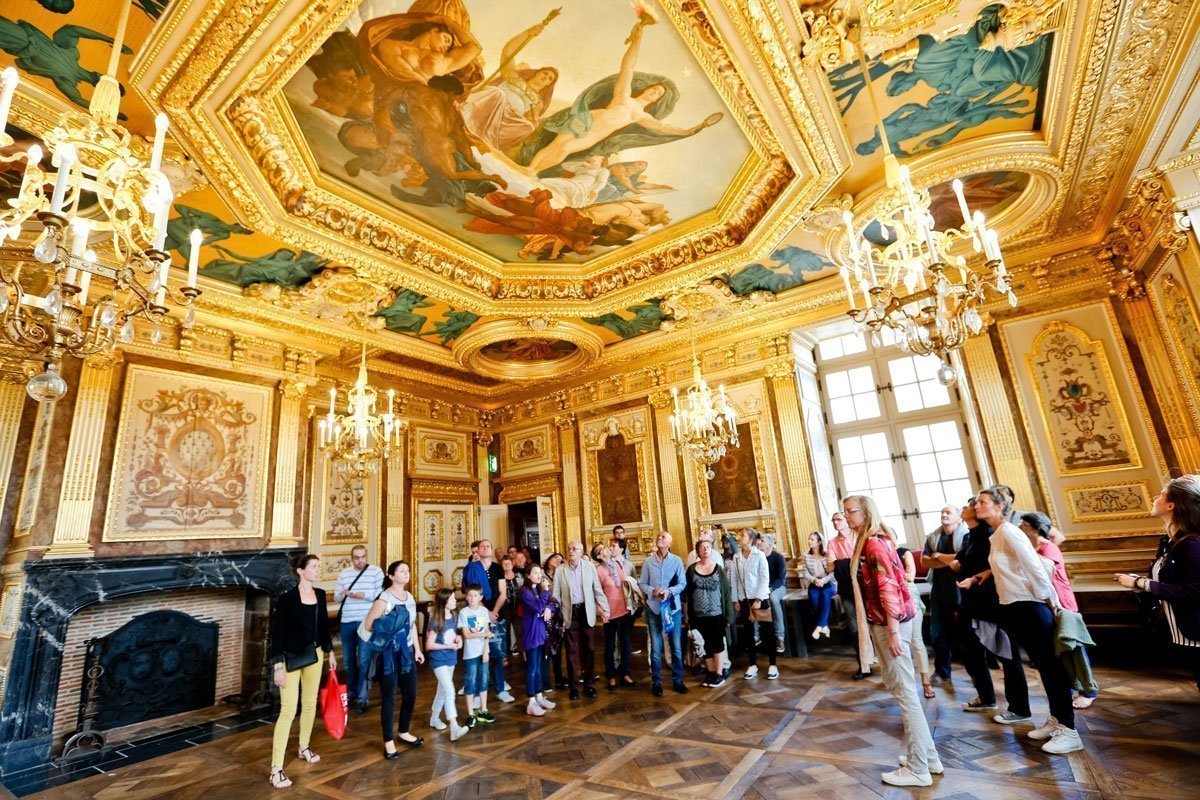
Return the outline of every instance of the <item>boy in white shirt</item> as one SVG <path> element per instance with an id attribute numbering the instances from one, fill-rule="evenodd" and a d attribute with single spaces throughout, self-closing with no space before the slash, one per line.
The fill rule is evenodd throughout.
<path id="1" fill-rule="evenodd" d="M 490 636 L 488 609 L 482 605 L 482 587 L 477 584 L 471 584 L 466 589 L 467 605 L 459 612 L 458 627 L 464 640 L 462 655 L 465 669 L 464 690 L 469 712 L 467 727 L 474 727 L 477 722 L 489 724 L 495 722 L 495 718 L 487 709 L 489 647 L 487 640 Z"/>

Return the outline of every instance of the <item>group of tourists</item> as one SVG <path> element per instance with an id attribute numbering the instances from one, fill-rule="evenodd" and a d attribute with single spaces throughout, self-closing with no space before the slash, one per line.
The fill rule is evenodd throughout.
<path id="1" fill-rule="evenodd" d="M 638 570 L 632 562 L 623 527 L 587 554 L 578 540 L 538 565 L 528 553 L 511 547 L 496 564 L 492 542 L 475 542 L 459 589 L 441 588 L 434 595 L 421 637 L 407 562 L 395 561 L 384 571 L 368 563 L 366 548 L 356 547 L 334 590 L 349 697 L 356 710 L 366 710 L 373 680 L 380 684 L 383 749 L 388 760 L 425 741 L 410 730 L 417 697 L 417 667 L 429 661 L 436 683 L 429 726 L 458 741 L 474 726 L 496 721 L 488 705 L 489 687 L 501 703 L 514 703 L 504 667 L 523 657 L 527 715 L 542 717 L 557 706 L 547 695 L 566 688 L 569 700 L 596 696 L 597 628 L 603 631 L 604 676 L 609 691 L 639 686 L 632 674 L 634 620 L 645 616 L 652 695 L 663 696 L 665 659 L 669 658 L 671 690 L 686 695 L 685 671 L 689 659 L 706 689 L 726 685 L 735 657 L 745 656 L 744 680 L 759 678 L 759 657 L 767 657 L 766 680 L 778 679 L 777 657 L 786 647 L 782 610 L 787 564 L 771 537 L 749 527 L 735 536 L 718 525 L 701 532 L 686 561 L 672 551 L 672 535 L 663 530 Z M 1043 513 L 1015 511 L 1011 489 L 998 484 L 982 490 L 961 508 L 948 505 L 919 553 L 905 550 L 869 495 L 848 496 L 833 519 L 833 537 L 813 533 L 796 568 L 807 587 L 813 618 L 811 638 L 829 637 L 832 610 L 838 605 L 856 648 L 856 681 L 869 676 L 875 663 L 900 708 L 905 740 L 898 768 L 880 776 L 894 786 L 928 786 L 944 770 L 921 704 L 951 677 L 952 659 L 958 658 L 978 693 L 962 710 L 988 714 L 1000 725 L 1032 723 L 1021 650 L 1035 666 L 1049 702 L 1050 716 L 1026 733 L 1048 753 L 1061 755 L 1083 749 L 1074 713 L 1091 705 L 1098 693 L 1085 646 L 1091 644 L 1057 544 L 1063 536 Z M 270 654 L 282 705 L 274 733 L 270 781 L 277 789 L 292 785 L 282 766 L 299 705 L 299 756 L 311 764 L 321 759 L 309 746 L 324 658 L 337 668 L 318 557 L 309 553 L 294 562 L 299 584 L 279 598 L 273 620 Z M 1174 643 L 1186 653 L 1200 688 L 1200 479 L 1188 475 L 1168 482 L 1153 508 L 1168 533 L 1149 576 L 1118 574 L 1117 583 L 1160 601 Z M 989 667 L 1002 666 L 1005 709 L 1001 710 Z M 918 563 L 928 571 L 928 609 L 915 585 Z M 930 617 L 930 663 L 921 629 L 925 613 Z M 457 696 L 464 696 L 465 720 L 458 717 Z"/>

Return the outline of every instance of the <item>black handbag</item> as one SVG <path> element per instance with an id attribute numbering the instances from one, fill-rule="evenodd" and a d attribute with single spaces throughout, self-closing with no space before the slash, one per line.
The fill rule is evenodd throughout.
<path id="1" fill-rule="evenodd" d="M 310 649 L 303 652 L 294 654 L 285 652 L 285 669 L 289 672 L 297 671 L 318 662 L 317 648 L 318 650 L 317 642 L 314 641 Z M 319 604 L 314 604 L 314 625 L 313 629 L 315 634 L 318 629 L 318 622 Z"/>

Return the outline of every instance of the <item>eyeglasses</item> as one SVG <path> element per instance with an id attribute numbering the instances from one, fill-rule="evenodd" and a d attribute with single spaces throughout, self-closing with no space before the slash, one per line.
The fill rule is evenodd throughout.
<path id="1" fill-rule="evenodd" d="M 848 514 L 861 513 L 863 509 L 857 508 L 848 508 L 844 510 L 844 513 Z"/>

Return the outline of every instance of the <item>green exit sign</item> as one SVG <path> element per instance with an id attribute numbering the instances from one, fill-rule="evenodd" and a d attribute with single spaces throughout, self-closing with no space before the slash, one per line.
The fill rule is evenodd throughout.
<path id="1" fill-rule="evenodd" d="M 488 457 L 488 468 L 490 473 L 498 473 L 498 456 L 489 454 Z"/>

